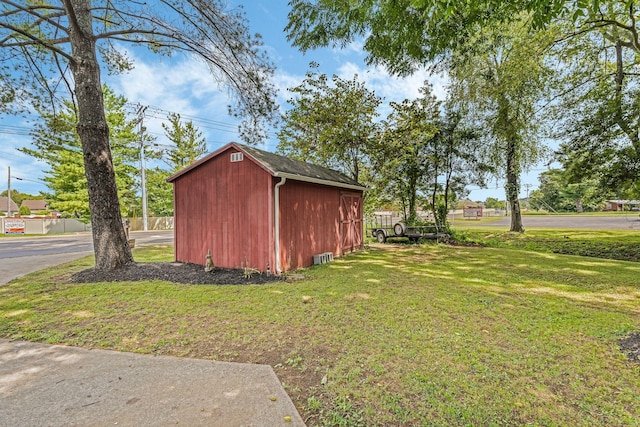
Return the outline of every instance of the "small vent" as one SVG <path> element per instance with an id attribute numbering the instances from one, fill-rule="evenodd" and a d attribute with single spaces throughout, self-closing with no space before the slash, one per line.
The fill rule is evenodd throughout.
<path id="1" fill-rule="evenodd" d="M 243 161 L 243 153 L 241 152 L 234 152 L 236 153 L 231 153 L 231 162 L 238 162 Z"/>

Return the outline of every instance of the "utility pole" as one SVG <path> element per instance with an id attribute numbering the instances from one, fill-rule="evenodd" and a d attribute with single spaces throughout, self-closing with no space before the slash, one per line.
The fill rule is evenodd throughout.
<path id="1" fill-rule="evenodd" d="M 7 203 L 7 218 L 11 217 L 11 178 L 10 165 L 8 168 L 8 184 Z"/>
<path id="2" fill-rule="evenodd" d="M 140 128 L 139 129 L 140 158 L 141 180 L 142 212 L 143 226 L 143 230 L 147 232 L 148 228 L 147 199 L 146 182 L 146 177 L 144 160 L 144 131 L 147 129 L 143 126 L 144 114 L 145 110 L 146 112 L 147 107 L 140 106 L 138 112 Z"/>
<path id="3" fill-rule="evenodd" d="M 524 184 L 525 187 L 527 192 L 527 212 L 530 208 L 529 197 L 529 191 L 532 186 L 532 184 Z"/>

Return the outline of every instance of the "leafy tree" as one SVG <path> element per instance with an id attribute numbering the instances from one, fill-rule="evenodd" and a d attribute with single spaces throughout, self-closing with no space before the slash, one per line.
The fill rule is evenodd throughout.
<path id="1" fill-rule="evenodd" d="M 289 156 L 343 171 L 357 181 L 361 178 L 361 171 L 367 163 L 367 158 L 376 130 L 377 109 L 382 100 L 374 92 L 367 90 L 363 82 L 358 82 L 356 75 L 352 80 L 345 80 L 334 75 L 330 82 L 327 75 L 309 71 L 301 86 L 289 89 L 295 96 L 288 101 L 293 107 L 284 114 L 282 126 L 278 132 L 278 151 Z"/>
<path id="2" fill-rule="evenodd" d="M 417 220 L 417 209 L 420 194 L 424 195 L 430 179 L 437 175 L 434 164 L 430 159 L 433 154 L 437 137 L 440 113 L 440 103 L 431 92 L 430 86 L 426 85 L 420 90 L 423 96 L 414 100 L 405 100 L 400 103 L 391 102 L 392 111 L 385 122 L 380 145 L 375 152 L 376 169 L 380 171 L 380 181 L 386 183 L 386 189 L 391 199 L 399 199 L 403 209 L 405 223 L 414 224 Z"/>
<path id="3" fill-rule="evenodd" d="M 511 212 L 511 231 L 523 232 L 519 199 L 521 171 L 538 161 L 543 153 L 538 137 L 538 119 L 536 112 L 550 72 L 545 65 L 543 49 L 549 42 L 547 33 L 540 33 L 530 36 L 526 33 L 526 25 L 513 23 L 509 26 L 491 29 L 480 35 L 485 41 L 484 50 L 478 48 L 466 55 L 460 54 L 451 64 L 452 90 L 455 99 L 464 104 L 479 126 L 484 126 L 493 162 L 505 174 L 507 199 Z"/>
<path id="4" fill-rule="evenodd" d="M 173 194 L 173 185 L 165 181 L 172 174 L 168 171 L 157 167 L 151 169 L 147 169 L 146 174 L 148 205 L 148 210 L 155 216 L 173 216 L 173 203 L 174 199 Z"/>
<path id="5" fill-rule="evenodd" d="M 485 185 L 485 177 L 494 170 L 484 157 L 481 145 L 483 143 L 480 130 L 469 126 L 465 122 L 462 112 L 455 109 L 455 103 L 449 97 L 445 109 L 445 114 L 440 120 L 438 137 L 432 158 L 435 168 L 434 181 L 431 200 L 431 207 L 435 214 L 438 206 L 436 200 L 438 190 L 442 195 L 440 204 L 445 217 L 448 212 L 450 202 L 453 202 L 457 195 L 464 193 L 466 185 L 470 184 Z"/>
<path id="6" fill-rule="evenodd" d="M 568 172 L 562 169 L 552 169 L 539 174 L 539 180 L 540 184 L 538 190 L 531 193 L 530 197 L 532 205 L 536 208 L 561 212 L 573 212 L 592 211 L 599 210 L 606 199 L 606 195 L 599 191 L 595 178 L 578 183 L 570 183 L 571 176 Z"/>
<path id="7" fill-rule="evenodd" d="M 165 158 L 172 172 L 176 172 L 195 162 L 196 160 L 207 152 L 206 141 L 201 132 L 194 125 L 192 121 L 182 123 L 180 115 L 172 112 L 167 118 L 169 123 L 163 123 L 162 126 L 165 132 L 166 137 L 175 145 L 166 152 Z"/>
<path id="8" fill-rule="evenodd" d="M 19 210 L 19 214 L 22 216 L 27 216 L 31 214 L 31 209 L 27 206 L 20 206 Z"/>
<path id="9" fill-rule="evenodd" d="M 499 201 L 497 198 L 489 197 L 485 200 L 484 205 L 486 208 L 495 209 L 502 209 L 505 207 L 505 203 L 503 201 Z"/>
<path id="10" fill-rule="evenodd" d="M 41 113 L 42 121 L 36 125 L 33 131 L 33 148 L 24 148 L 20 150 L 39 160 L 43 161 L 49 166 L 44 179 L 51 192 L 47 197 L 51 207 L 70 216 L 90 221 L 89 198 L 87 191 L 87 180 L 84 172 L 82 146 L 76 129 L 78 122 L 74 105 L 68 101 L 63 104 L 61 111 Z M 110 88 L 103 86 L 105 114 L 111 143 L 113 161 L 122 213 L 127 214 L 126 209 L 136 204 L 136 189 L 135 178 L 138 172 L 135 162 L 138 156 L 138 136 L 135 130 L 136 120 L 127 119 L 125 110 L 126 98 L 115 94 Z"/>
<path id="11" fill-rule="evenodd" d="M 245 118 L 242 134 L 248 141 L 261 137 L 260 127 L 274 111 L 273 89 L 269 82 L 273 68 L 259 52 L 260 39 L 249 34 L 243 13 L 225 10 L 225 3 L 218 0 L 159 0 L 155 2 L 131 2 L 104 0 L 56 0 L 52 1 L 2 0 L 0 4 L 0 54 L 3 86 L 15 93 L 29 94 L 29 99 L 36 104 L 46 102 L 57 104 L 60 88 L 66 88 L 77 106 L 78 118 L 77 130 L 82 146 L 89 199 L 97 269 L 112 269 L 133 261 L 122 223 L 109 141 L 109 132 L 104 112 L 98 52 L 110 71 L 122 71 L 132 67 L 128 58 L 114 47 L 114 41 L 144 45 L 159 53 L 178 51 L 195 54 L 208 65 L 217 81 L 229 88 L 236 97 L 236 108 L 231 112 Z"/>
<path id="12" fill-rule="evenodd" d="M 557 154 L 573 184 L 596 177 L 598 186 L 605 191 L 635 199 L 640 193 L 640 88 L 640 77 L 637 72 L 639 52 L 630 45 L 623 32 L 604 27 L 599 31 L 592 31 L 571 37 L 556 46 L 556 56 L 563 71 L 558 77 L 557 99 L 550 115 L 556 120 L 554 136 L 564 141 Z"/>

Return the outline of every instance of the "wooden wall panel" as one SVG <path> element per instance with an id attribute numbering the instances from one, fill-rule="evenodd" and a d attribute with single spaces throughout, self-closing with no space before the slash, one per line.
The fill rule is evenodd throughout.
<path id="1" fill-rule="evenodd" d="M 281 193 L 280 202 L 281 228 L 281 266 L 283 270 L 291 270 L 308 266 L 313 264 L 313 255 L 326 252 L 332 252 L 336 257 L 342 255 L 340 231 L 340 188 L 288 180 L 280 189 Z"/>
<path id="2" fill-rule="evenodd" d="M 240 162 L 230 162 L 230 154 L 237 151 L 231 148 L 176 179 L 174 186 L 175 198 L 175 245 L 176 261 L 204 264 L 207 250 L 211 248 L 214 265 L 222 267 L 237 268 L 247 266 L 264 271 L 269 263 L 272 267 L 273 227 L 271 177 L 266 171 L 246 157 Z"/>

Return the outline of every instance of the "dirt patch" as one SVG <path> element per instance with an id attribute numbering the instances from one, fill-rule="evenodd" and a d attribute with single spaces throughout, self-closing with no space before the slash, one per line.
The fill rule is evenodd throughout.
<path id="1" fill-rule="evenodd" d="M 640 332 L 634 332 L 619 341 L 619 346 L 622 351 L 626 354 L 630 362 L 640 363 Z"/>
<path id="2" fill-rule="evenodd" d="M 185 284 L 210 284 L 227 285 L 262 284 L 282 280 L 281 276 L 270 275 L 259 273 L 245 274 L 243 269 L 234 269 L 216 268 L 210 272 L 204 271 L 204 267 L 196 264 L 186 263 L 148 262 L 150 263 L 132 263 L 117 269 L 109 270 L 98 270 L 94 268 L 87 269 L 74 274 L 69 280 L 70 283 L 120 282 L 131 281 L 160 280 Z"/>

